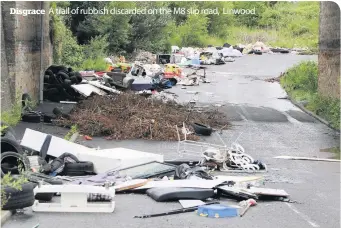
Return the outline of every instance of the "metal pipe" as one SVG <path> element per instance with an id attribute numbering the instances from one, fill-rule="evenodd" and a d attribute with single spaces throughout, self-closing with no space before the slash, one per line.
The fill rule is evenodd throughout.
<path id="1" fill-rule="evenodd" d="M 40 103 L 43 103 L 43 96 L 44 78 L 43 60 L 44 41 L 44 16 L 45 15 L 41 14 L 41 40 L 40 57 L 40 82 L 39 89 L 40 89 L 39 93 L 39 97 Z M 41 8 L 42 10 L 44 6 L 44 2 L 42 0 L 41 4 Z"/>

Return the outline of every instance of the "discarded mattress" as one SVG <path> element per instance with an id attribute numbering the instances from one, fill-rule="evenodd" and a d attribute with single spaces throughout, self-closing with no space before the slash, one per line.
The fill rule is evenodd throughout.
<path id="1" fill-rule="evenodd" d="M 169 201 L 183 199 L 194 199 L 203 200 L 212 197 L 214 194 L 214 190 L 212 189 L 189 188 L 178 188 L 174 187 L 176 188 L 153 188 L 146 191 L 147 195 L 153 199 L 158 202 Z"/>

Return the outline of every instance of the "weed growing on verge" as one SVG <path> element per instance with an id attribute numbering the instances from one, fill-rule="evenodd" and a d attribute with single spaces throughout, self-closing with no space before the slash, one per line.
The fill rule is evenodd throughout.
<path id="1" fill-rule="evenodd" d="M 340 129 L 340 99 L 338 99 L 322 96 L 318 91 L 318 68 L 317 63 L 312 61 L 303 62 L 289 69 L 283 77 L 281 77 L 280 82 L 283 87 L 286 91 L 294 100 L 299 101 L 305 101 L 306 103 L 305 107 L 317 115 L 330 122 L 331 126 L 337 129 Z"/>
<path id="2" fill-rule="evenodd" d="M 71 139 L 72 135 L 76 133 L 77 131 L 78 133 L 78 129 L 77 125 L 72 125 L 70 131 L 65 135 L 64 139 L 69 141 Z"/>
<path id="3" fill-rule="evenodd" d="M 16 99 L 11 109 L 10 110 L 1 112 L 1 116 L 0 120 L 10 126 L 14 126 L 20 121 L 22 112 L 22 103 L 21 96 L 17 95 L 16 98 Z M 5 129 L 6 128 L 2 129 L 1 127 L 1 131 Z"/>
<path id="4" fill-rule="evenodd" d="M 314 93 L 318 92 L 317 91 L 318 85 L 318 67 L 316 62 L 310 61 L 306 61 L 308 62 L 303 62 L 291 68 L 286 72 L 285 77 L 281 77 L 281 83 L 282 85 L 285 89 L 289 93 L 294 91 L 301 90 L 305 92 Z"/>
<path id="5" fill-rule="evenodd" d="M 318 94 L 315 94 L 307 105 L 306 108 L 320 116 L 325 119 L 329 121 L 334 128 L 340 129 L 340 100 L 322 96 Z"/>
<path id="6" fill-rule="evenodd" d="M 1 179 L 1 207 L 2 207 L 7 203 L 9 198 L 10 198 L 10 195 L 7 197 L 5 190 L 5 188 L 10 187 L 15 189 L 21 191 L 22 189 L 21 185 L 28 182 L 28 181 L 24 175 L 20 175 L 19 178 L 14 178 L 10 173 L 6 173 Z"/>

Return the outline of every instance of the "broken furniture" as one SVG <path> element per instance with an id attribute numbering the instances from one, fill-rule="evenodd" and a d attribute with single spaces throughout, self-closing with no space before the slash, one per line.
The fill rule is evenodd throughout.
<path id="1" fill-rule="evenodd" d="M 120 90 L 126 90 L 130 89 L 135 79 L 133 77 L 129 76 L 126 76 L 128 75 L 124 73 L 112 72 L 108 72 L 106 77 L 104 77 L 105 81 L 106 79 L 110 85 Z"/>
<path id="2" fill-rule="evenodd" d="M 123 84 L 123 80 L 126 76 L 126 74 L 125 73 L 117 72 L 107 72 L 107 74 L 106 72 L 107 76 L 111 78 L 115 83 L 119 84 Z"/>
<path id="3" fill-rule="evenodd" d="M 32 210 L 36 212 L 91 212 L 96 213 L 100 212 L 105 213 L 112 213 L 115 208 L 115 201 L 108 202 L 104 202 L 98 203 L 88 202 L 88 194 L 97 194 L 108 195 L 113 199 L 115 195 L 115 190 L 108 187 L 89 186 L 75 185 L 38 185 L 34 190 L 34 194 L 43 193 L 53 193 L 57 192 L 61 193 L 61 199 L 60 203 L 41 203 L 36 200 L 32 206 Z"/>
<path id="4" fill-rule="evenodd" d="M 131 89 L 131 87 L 135 79 L 131 77 L 125 77 L 122 82 L 122 84 L 119 84 L 114 81 L 113 80 L 110 84 L 120 90 L 127 90 Z"/>
<path id="5" fill-rule="evenodd" d="M 169 201 L 173 200 L 186 199 L 191 199 L 204 200 L 206 199 L 214 196 L 214 190 L 212 189 L 189 188 L 180 188 L 174 187 L 176 188 L 152 188 L 146 191 L 147 195 L 153 199 L 158 202 Z"/>
<path id="6" fill-rule="evenodd" d="M 232 143 L 231 147 L 228 148 L 220 136 L 220 134 L 216 132 L 216 134 L 221 141 L 222 145 L 213 144 L 202 142 L 187 140 L 188 130 L 184 123 L 181 132 L 183 135 L 184 140 L 181 140 L 180 131 L 176 125 L 178 140 L 178 153 L 181 158 L 185 154 L 189 154 L 198 156 L 203 157 L 202 161 L 198 164 L 201 166 L 204 166 L 209 163 L 211 164 L 215 164 L 215 168 L 219 168 L 220 171 L 233 172 L 266 172 L 267 168 L 265 164 L 259 161 L 255 161 L 251 156 L 245 153 L 244 148 L 240 145 L 236 143 Z"/>
<path id="7" fill-rule="evenodd" d="M 181 140 L 180 132 L 177 126 L 176 126 L 178 138 L 178 145 L 177 149 L 179 157 L 183 157 L 185 153 L 186 154 L 196 155 L 201 157 L 202 154 L 208 149 L 213 148 L 220 151 L 224 152 L 228 150 L 228 147 L 226 146 L 218 133 L 216 134 L 221 141 L 223 145 L 212 144 L 203 142 L 199 142 L 190 140 L 187 139 L 188 132 L 184 123 L 183 126 L 181 130 L 182 135 L 183 133 L 184 140 Z"/>
<path id="8" fill-rule="evenodd" d="M 47 155 L 54 157 L 59 157 L 63 152 L 67 151 L 83 161 L 89 161 L 93 162 L 94 166 L 94 171 L 97 173 L 103 173 L 113 169 L 113 168 L 117 168 L 121 169 L 145 163 L 154 161 L 163 162 L 163 155 L 156 154 L 150 153 L 134 150 L 122 148 L 117 148 L 101 150 L 97 150 L 93 149 L 74 143 L 68 141 L 58 137 L 52 136 L 51 142 L 49 147 L 47 151 Z M 21 142 L 21 145 L 36 151 L 40 150 L 43 144 L 47 134 L 27 128 L 25 131 L 23 138 Z"/>

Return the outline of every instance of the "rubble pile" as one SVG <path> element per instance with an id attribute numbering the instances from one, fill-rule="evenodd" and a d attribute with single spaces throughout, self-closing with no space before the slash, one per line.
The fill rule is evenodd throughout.
<path id="1" fill-rule="evenodd" d="M 156 62 L 156 56 L 153 54 L 149 52 L 143 51 L 139 51 L 141 52 L 138 52 L 135 58 L 135 61 L 137 61 L 144 64 L 152 64 Z"/>
<path id="2" fill-rule="evenodd" d="M 57 121 L 60 126 L 68 126 L 77 125 L 81 133 L 94 136 L 109 136 L 110 139 L 116 139 L 120 140 L 127 139 L 137 139 L 160 140 L 172 141 L 179 140 L 175 126 L 182 126 L 184 122 L 190 125 L 196 122 L 199 122 L 217 128 L 224 126 L 228 124 L 221 112 L 209 110 L 202 112 L 191 110 L 187 107 L 173 102 L 165 102 L 161 100 L 145 98 L 136 94 L 128 93 L 123 93 L 119 95 L 109 96 L 95 96 L 78 103 L 74 109 L 70 114 L 70 118 L 66 119 L 62 118 Z M 199 139 L 196 135 L 189 135 L 188 138 L 195 140 Z"/>

